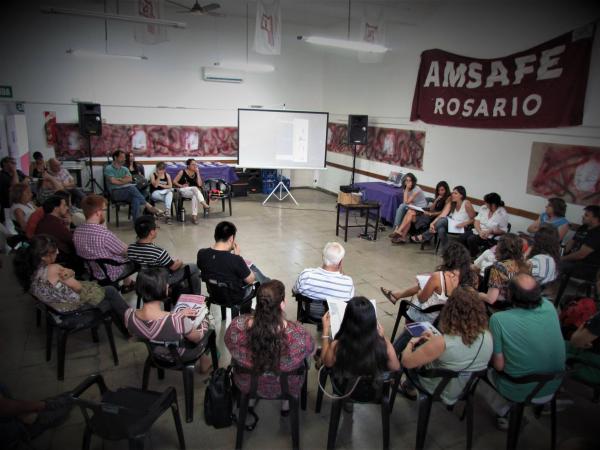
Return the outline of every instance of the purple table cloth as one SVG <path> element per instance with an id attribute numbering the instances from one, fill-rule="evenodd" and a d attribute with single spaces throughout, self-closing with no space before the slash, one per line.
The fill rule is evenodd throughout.
<path id="1" fill-rule="evenodd" d="M 239 179 L 233 167 L 226 165 L 210 165 L 198 163 L 198 169 L 203 180 L 211 179 L 222 179 L 228 183 L 235 183 Z M 173 180 L 180 170 L 185 169 L 185 164 L 166 164 L 166 171 Z"/>
<path id="2" fill-rule="evenodd" d="M 363 194 L 363 201 L 378 201 L 380 204 L 380 217 L 389 223 L 393 223 L 397 209 L 403 201 L 403 189 L 383 182 L 365 182 L 361 183 L 354 183 L 360 189 Z"/>

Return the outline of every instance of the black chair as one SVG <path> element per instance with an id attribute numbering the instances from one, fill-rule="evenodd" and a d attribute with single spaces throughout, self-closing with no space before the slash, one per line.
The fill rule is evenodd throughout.
<path id="1" fill-rule="evenodd" d="M 244 314 L 250 312 L 252 300 L 256 295 L 259 284 L 257 281 L 251 285 L 240 288 L 227 281 L 223 281 L 210 277 L 203 277 L 203 281 L 205 282 L 209 296 L 206 300 L 209 309 L 211 304 L 215 304 L 221 306 L 221 317 L 224 321 L 226 317 L 226 308 L 230 308 L 232 319 L 241 313 Z"/>
<path id="2" fill-rule="evenodd" d="M 554 301 L 555 306 L 559 306 L 562 297 L 568 285 L 572 282 L 577 284 L 579 288 L 583 287 L 585 295 L 588 297 L 594 297 L 594 291 L 596 287 L 595 283 L 594 278 L 590 279 L 581 278 L 573 276 L 569 273 L 565 273 L 560 276 L 560 283 L 555 300 Z M 595 268 L 600 270 L 600 265 Z M 597 274 L 597 269 L 592 272 Z M 598 295 L 597 291 L 595 295 Z"/>
<path id="3" fill-rule="evenodd" d="M 115 441 L 127 439 L 131 450 L 143 449 L 146 436 L 155 422 L 170 408 L 175 424 L 180 449 L 185 449 L 185 443 L 177 400 L 176 390 L 172 387 L 167 388 L 164 392 L 146 391 L 130 387 L 120 388 L 115 391 L 108 390 L 101 374 L 95 374 L 90 376 L 79 385 L 72 393 L 75 402 L 80 408 L 85 421 L 82 449 L 86 450 L 90 448 L 92 435 L 96 434 L 104 440 Z M 95 383 L 98 387 L 101 397 L 99 402 L 85 399 L 80 397 Z"/>
<path id="4" fill-rule="evenodd" d="M 441 396 L 448 384 L 455 379 L 466 374 L 469 377 L 463 390 L 455 404 L 445 406 L 451 412 L 455 405 L 460 402 L 464 402 L 465 406 L 462 414 L 459 420 L 467 419 L 467 450 L 472 449 L 473 423 L 473 394 L 479 380 L 486 375 L 487 369 L 479 371 L 463 372 L 457 372 L 445 369 L 423 369 L 416 371 L 404 369 L 406 376 L 416 388 L 418 392 L 418 417 L 416 441 L 415 449 L 422 450 L 424 446 L 432 406 L 433 402 L 438 401 L 443 402 Z M 428 378 L 441 378 L 433 393 L 428 392 L 419 382 L 416 376 Z M 391 402 L 391 410 L 394 405 L 397 389 L 393 390 Z"/>
<path id="5" fill-rule="evenodd" d="M 401 300 L 399 303 L 399 308 L 392 334 L 390 339 L 393 343 L 400 323 L 401 318 L 404 317 L 405 321 L 412 322 L 413 320 L 408 315 L 408 310 L 413 309 L 421 313 L 425 314 L 438 312 L 442 310 L 444 304 L 439 304 L 433 305 L 427 308 L 422 308 L 412 303 L 408 300 Z"/>
<path id="6" fill-rule="evenodd" d="M 569 369 L 569 379 L 573 380 L 588 387 L 592 388 L 593 392 L 592 399 L 591 401 L 595 403 L 600 403 L 600 384 L 591 382 L 578 377 L 575 377 L 574 374 L 578 368 L 584 367 L 590 369 L 598 371 L 600 374 L 600 365 L 592 361 L 586 360 L 581 359 L 576 357 L 570 357 L 566 362 L 566 364 Z"/>
<path id="7" fill-rule="evenodd" d="M 328 433 L 327 450 L 334 449 L 342 409 L 347 402 L 380 404 L 383 434 L 383 450 L 389 449 L 390 441 L 391 389 L 396 389 L 391 385 L 396 385 L 400 378 L 400 372 L 388 372 L 377 378 L 369 377 L 362 377 L 355 387 L 354 391 L 348 396 L 338 399 L 333 399 L 332 403 Z M 331 379 L 335 394 L 342 397 L 351 389 L 355 382 L 352 380 L 335 378 L 334 369 L 323 367 L 319 373 L 319 385 L 326 388 L 327 377 Z M 320 413 L 322 404 L 323 392 L 319 386 L 317 397 L 315 412 Z"/>
<path id="8" fill-rule="evenodd" d="M 100 258 L 96 259 L 83 259 L 91 279 L 97 281 L 98 284 L 102 286 L 112 286 L 119 289 L 119 283 L 139 271 L 140 267 L 136 264 L 129 261 L 125 262 L 120 262 L 106 258 Z M 112 266 L 123 267 L 127 269 L 115 280 L 111 280 L 108 271 L 108 266 Z M 104 278 L 97 278 L 94 274 L 94 265 L 100 269 L 104 276 Z"/>
<path id="9" fill-rule="evenodd" d="M 92 338 L 95 343 L 99 342 L 98 329 L 99 325 L 104 325 L 111 350 L 115 367 L 119 364 L 112 328 L 112 318 L 110 312 L 104 313 L 97 309 L 92 309 L 83 311 L 61 312 L 57 310 L 50 305 L 43 302 L 32 295 L 36 303 L 36 307 L 40 313 L 45 315 L 46 319 L 46 361 L 50 361 L 52 354 L 52 343 L 54 330 L 57 329 L 57 380 L 64 380 L 65 360 L 67 339 L 69 335 L 82 330 L 91 330 Z"/>
<path id="10" fill-rule="evenodd" d="M 194 344 L 190 343 L 184 339 L 173 342 L 152 340 L 150 341 L 144 341 L 148 351 L 148 356 L 145 362 L 144 367 L 142 385 L 142 390 L 146 392 L 149 382 L 150 370 L 156 367 L 159 380 L 164 379 L 164 370 L 172 370 L 181 371 L 183 379 L 186 415 L 186 422 L 193 422 L 194 384 L 195 363 L 205 354 L 210 352 L 214 369 L 218 368 L 218 357 L 216 343 L 216 335 L 214 330 L 208 330 L 207 334 L 199 344 Z M 179 351 L 188 348 L 193 345 L 201 348 L 193 357 L 185 358 L 181 355 Z"/>
<path id="11" fill-rule="evenodd" d="M 311 314 L 311 308 L 315 306 L 315 304 L 321 305 L 324 311 L 319 310 L 319 316 L 321 316 L 328 311 L 328 303 L 324 300 L 316 300 L 298 293 L 293 294 L 297 303 L 297 315 L 296 320 L 301 323 L 317 325 L 318 329 L 322 325 L 321 318 L 317 318 L 317 314 Z"/>
<path id="12" fill-rule="evenodd" d="M 232 206 L 231 202 L 232 194 L 232 190 L 231 185 L 222 179 L 208 179 L 204 181 L 204 190 L 206 193 L 206 199 L 209 205 L 212 200 L 221 200 L 222 204 L 222 211 L 225 212 L 225 201 L 228 200 L 229 210 L 230 217 L 232 214 Z"/>
<path id="13" fill-rule="evenodd" d="M 307 374 L 308 364 L 305 360 L 303 365 L 293 371 L 285 372 L 268 372 L 268 375 L 272 375 L 279 378 L 281 390 L 281 394 L 275 399 L 267 399 L 270 400 L 289 400 L 292 437 L 293 449 L 299 449 L 300 434 L 299 429 L 299 408 L 306 409 L 307 387 Z M 257 391 L 259 378 L 264 373 L 258 373 L 249 368 L 242 367 L 233 360 L 232 365 L 233 376 L 245 374 L 250 376 L 250 388 L 248 393 L 243 393 L 236 389 L 238 409 L 236 444 L 236 450 L 242 449 L 244 431 L 246 428 L 246 418 L 250 400 L 262 398 L 258 395 Z M 300 395 L 300 401 L 289 392 L 289 376 L 300 376 L 304 379 Z"/>
<path id="14" fill-rule="evenodd" d="M 105 175 L 103 179 L 104 181 L 103 195 L 107 202 L 107 223 L 110 223 L 110 217 L 111 205 L 115 207 L 116 226 L 119 227 L 119 213 L 121 207 L 128 207 L 128 220 L 131 216 L 131 203 L 126 201 L 120 201 L 114 200 L 108 187 L 109 185 L 108 180 Z M 104 170 L 105 166 L 102 168 L 104 172 Z"/>
<path id="15" fill-rule="evenodd" d="M 535 386 L 525 400 L 521 402 L 516 402 L 506 398 L 510 402 L 509 425 L 507 440 L 507 450 L 516 450 L 518 441 L 524 409 L 528 406 L 533 406 L 535 415 L 539 416 L 541 412 L 539 403 L 534 402 L 536 396 L 545 385 L 551 382 L 564 379 L 565 371 L 559 371 L 557 372 L 533 374 L 520 377 L 513 377 L 504 372 L 496 372 L 497 375 L 505 378 L 511 382 L 517 384 L 524 384 L 535 383 Z M 554 450 L 556 446 L 557 419 L 556 414 L 556 393 L 554 393 L 550 402 L 551 412 L 551 443 L 550 448 Z"/>
<path id="16" fill-rule="evenodd" d="M 182 288 L 181 284 L 186 282 L 187 286 L 188 292 L 191 293 L 193 288 L 191 277 L 191 270 L 189 265 L 184 265 L 184 276 L 182 280 L 173 284 L 168 285 L 170 290 L 168 299 L 164 303 L 164 311 L 170 311 L 175 304 L 177 300 L 182 293 Z M 137 297 L 136 308 L 140 310 L 143 301 L 142 297 L 138 293 Z M 140 268 L 144 268 L 141 265 Z"/>

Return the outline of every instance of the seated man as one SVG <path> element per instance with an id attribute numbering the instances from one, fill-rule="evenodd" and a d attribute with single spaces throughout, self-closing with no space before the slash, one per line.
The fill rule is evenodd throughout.
<path id="1" fill-rule="evenodd" d="M 128 168 L 124 166 L 126 156 L 122 150 L 117 150 L 112 154 L 113 162 L 104 168 L 104 175 L 108 185 L 108 189 L 113 200 L 118 201 L 125 201 L 131 204 L 132 217 L 134 221 L 141 215 L 143 207 L 152 214 L 162 214 L 162 211 L 149 204 L 133 182 L 133 178 Z"/>
<path id="2" fill-rule="evenodd" d="M 578 230 L 575 236 L 567 243 L 564 254 L 561 259 L 559 270 L 561 274 L 592 281 L 600 266 L 600 206 L 596 205 L 591 205 L 584 208 L 584 214 L 582 218 L 582 225 Z"/>
<path id="3" fill-rule="evenodd" d="M 168 282 L 169 286 L 184 282 L 185 268 L 188 265 L 191 272 L 192 294 L 201 294 L 201 284 L 197 266 L 190 264 L 185 264 L 179 259 L 173 260 L 167 251 L 155 245 L 154 242 L 158 235 L 158 228 L 154 216 L 144 215 L 135 220 L 134 226 L 138 239 L 136 243 L 129 245 L 127 253 L 129 260 L 137 263 L 141 266 L 150 267 L 164 267 L 169 269 L 169 277 Z"/>
<path id="4" fill-rule="evenodd" d="M 529 374 L 557 372 L 565 369 L 565 347 L 556 310 L 551 302 L 541 296 L 541 289 L 533 277 L 526 274 L 519 274 L 510 281 L 508 289 L 508 300 L 512 302 L 513 308 L 509 310 L 493 313 L 489 325 L 493 338 L 492 368 L 488 374 L 488 378 L 497 391 L 483 388 L 482 392 L 497 415 L 497 424 L 500 429 L 508 429 L 508 414 L 510 405 L 506 398 L 515 401 L 524 401 L 536 384 L 515 384 L 498 374 L 502 372 L 514 377 L 521 377 Z M 559 381 L 546 384 L 536 396 L 536 403 L 548 403 L 560 385 Z"/>
<path id="5" fill-rule="evenodd" d="M 54 179 L 55 183 L 60 186 L 60 189 L 65 190 L 70 193 L 72 203 L 78 208 L 80 209 L 81 201 L 86 195 L 82 188 L 77 187 L 75 180 L 66 169 L 62 167 L 61 162 L 54 158 L 48 159 L 48 168 L 45 176 Z"/>
<path id="6" fill-rule="evenodd" d="M 202 275 L 202 279 L 215 278 L 220 281 L 231 283 L 232 287 L 239 288 L 241 292 L 247 286 L 257 281 L 263 283 L 269 280 L 253 265 L 244 260 L 240 255 L 240 248 L 235 240 L 237 230 L 234 224 L 230 222 L 224 221 L 217 224 L 214 234 L 215 244 L 210 248 L 199 249 L 197 256 L 197 265 L 200 270 Z"/>
<path id="7" fill-rule="evenodd" d="M 101 259 L 111 259 L 123 265 L 107 265 L 107 272 L 111 281 L 115 281 L 123 275 L 132 271 L 135 265 L 127 260 L 127 245 L 106 228 L 104 212 L 107 203 L 103 197 L 95 194 L 89 194 L 82 201 L 82 208 L 87 222 L 76 228 L 73 238 L 77 254 L 86 260 Z M 105 277 L 101 269 L 96 264 L 92 264 L 93 276 L 102 281 Z M 134 286 L 134 281 L 128 278 L 124 282 L 123 292 L 130 292 Z"/>
<path id="8" fill-rule="evenodd" d="M 57 262 L 75 271 L 79 276 L 83 271 L 83 265 L 75 250 L 72 233 L 69 228 L 70 220 L 70 216 L 68 204 L 63 197 L 55 195 L 48 198 L 43 204 L 44 216 L 37 225 L 35 234 L 47 234 L 55 239 L 59 253 L 57 257 Z"/>
<path id="9" fill-rule="evenodd" d="M 299 276 L 292 290 L 294 293 L 298 293 L 315 300 L 325 300 L 329 298 L 338 299 L 347 301 L 354 296 L 354 290 L 353 281 L 351 277 L 342 273 L 342 264 L 345 254 L 345 250 L 343 246 L 336 242 L 328 242 L 323 249 L 322 258 L 323 263 L 321 267 L 304 269 Z M 311 316 L 315 318 L 320 318 L 325 311 L 322 302 L 316 302 L 311 305 Z"/>

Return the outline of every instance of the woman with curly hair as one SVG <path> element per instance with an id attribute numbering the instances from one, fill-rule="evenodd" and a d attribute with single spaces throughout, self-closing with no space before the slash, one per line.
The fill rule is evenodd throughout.
<path id="1" fill-rule="evenodd" d="M 280 280 L 271 280 L 261 285 L 256 296 L 256 309 L 254 313 L 239 316 L 233 319 L 225 334 L 225 344 L 236 364 L 262 372 L 291 371 L 299 367 L 315 350 L 313 339 L 300 323 L 286 320 L 284 312 L 285 306 L 285 287 Z M 279 377 L 269 374 L 259 376 L 257 394 L 262 398 L 270 399 L 276 398 L 281 394 Z M 250 391 L 250 374 L 234 374 L 234 383 L 244 394 Z M 304 380 L 302 376 L 290 376 L 288 380 L 290 395 L 298 397 Z M 283 404 L 281 412 L 284 417 L 289 413 L 289 406 Z"/>
<path id="2" fill-rule="evenodd" d="M 340 328 L 336 336 L 331 336 L 330 319 L 328 312 L 323 316 L 322 361 L 326 367 L 333 367 L 335 375 L 346 378 L 361 376 L 377 376 L 386 371 L 396 371 L 401 367 L 391 342 L 384 335 L 383 328 L 378 324 L 375 309 L 370 301 L 364 297 L 354 297 L 348 301 Z"/>
<path id="3" fill-rule="evenodd" d="M 481 299 L 488 303 L 493 305 L 496 301 L 505 301 L 507 297 L 507 290 L 509 282 L 513 277 L 520 273 L 531 274 L 531 265 L 525 261 L 523 251 L 523 243 L 520 237 L 513 233 L 507 233 L 502 235 L 496 248 L 496 261 L 491 267 L 489 274 L 488 288 L 486 292 L 479 293 Z"/>
<path id="4" fill-rule="evenodd" d="M 423 367 L 430 369 L 444 369 L 460 372 L 469 372 L 482 370 L 486 368 L 491 357 L 493 348 L 492 336 L 488 329 L 488 318 L 484 304 L 478 299 L 478 294 L 473 288 L 460 286 L 453 291 L 441 313 L 438 327 L 442 335 L 433 335 L 429 330 L 420 336 L 412 338 L 408 343 L 401 356 L 401 365 L 408 369 Z M 468 381 L 467 377 L 460 376 L 451 380 L 440 396 L 446 405 L 451 405 L 455 403 Z M 410 377 L 420 384 L 428 392 L 433 393 L 441 379 L 420 377 L 416 373 Z M 402 392 L 413 398 L 406 383 L 400 386 Z"/>
<path id="5" fill-rule="evenodd" d="M 555 280 L 557 276 L 557 266 L 560 261 L 560 244 L 558 229 L 548 224 L 544 224 L 535 232 L 533 245 L 530 249 L 528 256 L 528 261 L 531 266 L 531 274 L 541 286 L 548 284 Z"/>

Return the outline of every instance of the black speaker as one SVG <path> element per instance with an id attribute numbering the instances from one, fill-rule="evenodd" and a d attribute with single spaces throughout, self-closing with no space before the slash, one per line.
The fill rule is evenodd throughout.
<path id="1" fill-rule="evenodd" d="M 365 145 L 367 144 L 368 126 L 368 115 L 349 115 L 348 120 L 348 144 L 356 144 Z"/>
<path id="2" fill-rule="evenodd" d="M 79 125 L 81 135 L 88 136 L 100 136 L 102 133 L 101 108 L 100 104 L 90 103 L 78 103 Z"/>

